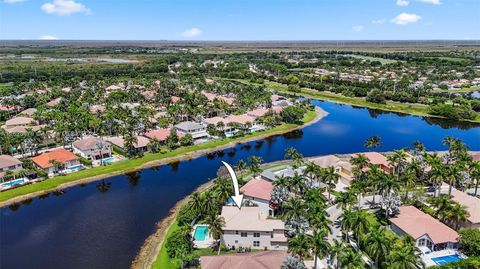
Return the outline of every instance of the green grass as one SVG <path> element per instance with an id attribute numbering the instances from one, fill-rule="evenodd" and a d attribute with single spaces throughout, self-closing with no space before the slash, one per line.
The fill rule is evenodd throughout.
<path id="1" fill-rule="evenodd" d="M 455 62 L 469 62 L 470 60 L 465 58 L 451 57 L 441 56 L 443 57 L 426 57 L 429 58 L 434 58 L 442 60 L 450 61 Z"/>
<path id="2" fill-rule="evenodd" d="M 165 245 L 166 244 L 166 240 L 164 240 L 161 247 L 159 254 L 156 259 L 152 265 L 152 269 L 176 269 L 180 267 L 180 260 L 176 259 L 170 259 L 170 258 L 167 253 Z M 175 231 L 179 229 L 179 227 L 177 221 L 175 221 L 170 227 L 167 232 L 165 238 L 165 239 L 169 237 Z"/>
<path id="3" fill-rule="evenodd" d="M 344 56 L 347 56 L 364 60 L 375 61 L 379 61 L 382 65 L 387 64 L 395 63 L 398 61 L 396 60 L 386 59 L 378 57 L 365 56 L 361 55 L 349 54 Z"/>
<path id="4" fill-rule="evenodd" d="M 342 104 L 346 104 L 369 108 L 402 113 L 421 116 L 439 117 L 434 115 L 429 114 L 427 105 L 412 103 L 404 103 L 388 101 L 384 104 L 381 104 L 369 102 L 363 97 L 350 97 L 330 92 L 319 91 L 307 88 L 301 88 L 299 93 L 296 94 L 309 98 L 328 101 Z M 286 93 L 291 94 L 293 93 L 288 91 L 288 85 L 270 81 L 265 81 L 265 86 L 279 93 Z M 480 113 L 476 113 L 476 118 L 471 122 L 480 122 Z M 236 81 L 246 84 L 253 84 L 246 80 L 237 79 Z"/>
<path id="5" fill-rule="evenodd" d="M 472 86 L 474 87 L 460 89 L 456 90 L 437 90 L 432 92 L 435 92 L 454 93 L 465 93 L 469 92 L 480 91 L 480 86 Z"/>
<path id="6" fill-rule="evenodd" d="M 92 168 L 73 173 L 63 176 L 59 176 L 33 184 L 5 191 L 0 193 L 0 203 L 16 197 L 40 191 L 46 191 L 54 189 L 62 184 L 100 175 L 119 174 L 131 172 L 136 170 L 144 164 L 148 162 L 169 158 L 179 157 L 200 150 L 204 150 L 225 145 L 232 142 L 241 142 L 253 138 L 263 136 L 268 136 L 283 133 L 295 129 L 299 125 L 291 124 L 283 124 L 273 128 L 257 132 L 251 133 L 239 138 L 228 138 L 220 140 L 214 140 L 201 144 L 186 147 L 182 147 L 169 151 L 155 154 L 147 153 L 143 157 L 135 159 L 127 160 L 113 163 L 110 165 Z M 316 111 L 308 111 L 303 118 L 304 123 L 312 121 L 316 116 Z"/>

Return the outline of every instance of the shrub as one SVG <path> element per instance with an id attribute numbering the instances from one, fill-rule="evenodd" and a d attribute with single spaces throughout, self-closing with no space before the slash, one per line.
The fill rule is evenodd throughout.
<path id="1" fill-rule="evenodd" d="M 431 105 L 429 108 L 429 113 L 435 115 L 453 119 L 470 119 L 470 120 L 475 118 L 475 114 L 471 107 L 467 105 L 453 106 L 454 105 L 440 104 L 434 104 L 436 105 Z"/>
<path id="2" fill-rule="evenodd" d="M 282 121 L 286 123 L 289 123 L 300 124 L 303 117 L 306 111 L 303 108 L 295 106 L 291 106 L 284 108 L 282 112 L 281 113 Z"/>
<path id="3" fill-rule="evenodd" d="M 465 254 L 468 256 L 480 256 L 480 230 L 473 228 L 467 228 L 460 230 L 460 237 L 461 237 L 460 241 L 463 245 L 463 249 Z"/>
<path id="4" fill-rule="evenodd" d="M 381 90 L 377 89 L 373 89 L 373 90 L 369 92 L 366 98 L 366 101 L 375 103 L 384 104 L 385 102 L 385 96 Z"/>

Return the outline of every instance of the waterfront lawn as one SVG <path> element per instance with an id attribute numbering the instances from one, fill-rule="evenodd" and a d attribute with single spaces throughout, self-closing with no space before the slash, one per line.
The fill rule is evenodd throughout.
<path id="1" fill-rule="evenodd" d="M 250 133 L 242 137 L 208 141 L 208 142 L 196 145 L 178 148 L 170 151 L 152 154 L 147 152 L 143 157 L 113 163 L 109 165 L 92 168 L 83 170 L 63 176 L 59 176 L 32 184 L 5 191 L 0 193 L 0 203 L 10 199 L 35 192 L 52 190 L 62 184 L 92 177 L 105 175 L 105 176 L 128 173 L 137 170 L 143 165 L 149 162 L 164 159 L 170 159 L 172 161 L 185 155 L 189 155 L 193 154 L 197 151 L 211 149 L 223 146 L 233 142 L 242 142 L 259 136 L 259 138 L 283 133 L 298 127 L 298 125 L 292 124 L 283 124 L 271 129 Z M 317 114 L 315 111 L 307 111 L 302 120 L 305 124 L 315 119 Z"/>
<path id="2" fill-rule="evenodd" d="M 168 256 L 167 251 L 165 246 L 167 237 L 170 237 L 173 232 L 179 229 L 179 227 L 177 222 L 175 219 L 175 221 L 169 228 L 166 234 L 165 239 L 162 244 L 159 254 L 156 259 L 152 265 L 152 269 L 176 269 L 180 267 L 180 260 L 176 259 L 172 259 Z"/>

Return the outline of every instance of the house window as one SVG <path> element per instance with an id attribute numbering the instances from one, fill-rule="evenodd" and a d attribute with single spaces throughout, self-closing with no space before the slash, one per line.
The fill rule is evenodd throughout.
<path id="1" fill-rule="evenodd" d="M 238 231 L 234 231 L 236 232 L 234 233 L 238 235 L 240 233 Z"/>
<path id="2" fill-rule="evenodd" d="M 260 241 L 253 241 L 253 246 L 255 247 L 259 247 L 260 245 Z"/>
<path id="3" fill-rule="evenodd" d="M 247 233 L 245 232 L 241 232 L 241 237 L 247 237 Z"/>
<path id="4" fill-rule="evenodd" d="M 420 239 L 418 245 L 421 246 L 425 246 L 425 239 Z"/>
<path id="5" fill-rule="evenodd" d="M 260 237 L 260 233 L 256 232 L 253 234 L 253 237 Z"/>

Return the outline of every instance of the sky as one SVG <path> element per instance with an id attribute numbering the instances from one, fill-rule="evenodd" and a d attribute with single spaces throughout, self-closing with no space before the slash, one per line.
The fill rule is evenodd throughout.
<path id="1" fill-rule="evenodd" d="M 480 40 L 480 0 L 168 0 L 0 0 L 0 40 L 13 39 L 117 40 L 434 40 Z"/>

